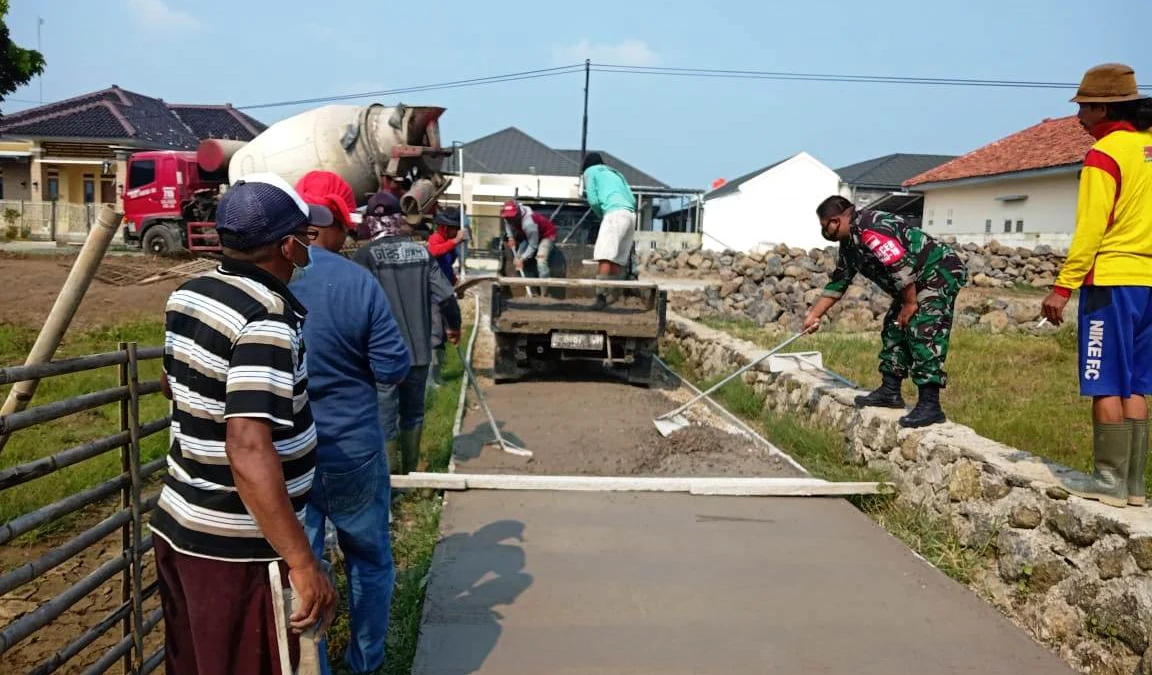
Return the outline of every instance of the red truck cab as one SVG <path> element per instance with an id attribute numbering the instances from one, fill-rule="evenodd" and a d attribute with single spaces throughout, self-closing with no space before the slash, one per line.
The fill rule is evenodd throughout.
<path id="1" fill-rule="evenodd" d="M 155 254 L 166 254 L 189 248 L 188 235 L 190 222 L 202 220 L 198 204 L 213 204 L 220 187 L 227 184 L 227 169 L 209 173 L 199 167 L 196 151 L 146 151 L 132 154 L 128 159 L 127 182 L 123 196 L 124 222 L 124 239 L 126 243 L 139 243 L 145 251 Z"/>

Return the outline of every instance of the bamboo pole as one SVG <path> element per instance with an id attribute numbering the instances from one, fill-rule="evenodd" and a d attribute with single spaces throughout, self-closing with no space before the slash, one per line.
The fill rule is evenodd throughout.
<path id="1" fill-rule="evenodd" d="M 104 205 L 97 219 L 97 226 L 90 231 L 75 263 L 72 268 L 38 337 L 25 361 L 25 366 L 40 364 L 51 360 L 74 316 L 122 219 L 122 214 L 116 213 L 110 206 Z M 34 395 L 40 380 L 28 380 L 14 384 L 1 410 L 0 415 L 7 415 L 24 410 Z M 11 435 L 0 435 L 0 453 Z"/>

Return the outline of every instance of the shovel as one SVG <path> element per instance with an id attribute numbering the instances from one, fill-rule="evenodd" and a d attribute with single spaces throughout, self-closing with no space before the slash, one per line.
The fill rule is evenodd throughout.
<path id="1" fill-rule="evenodd" d="M 479 384 L 466 358 L 457 345 L 453 345 L 464 369 L 468 380 L 471 384 L 486 415 L 496 442 L 504 452 L 518 456 L 533 457 L 532 451 L 520 447 L 504 439 L 500 432 L 497 424 L 484 396 Z"/>
<path id="2" fill-rule="evenodd" d="M 784 349 L 793 342 L 806 334 L 808 329 L 795 334 L 771 350 L 750 363 L 742 367 L 708 389 L 694 397 L 679 407 L 654 419 L 654 424 L 662 436 L 666 437 L 673 433 L 691 425 L 690 421 L 681 414 L 695 403 L 715 392 L 728 382 L 754 367 L 774 354 Z"/>
<path id="3" fill-rule="evenodd" d="M 524 286 L 527 296 L 532 299 L 533 295 L 531 288 L 532 287 Z M 521 278 L 527 278 L 522 269 L 517 271 Z"/>

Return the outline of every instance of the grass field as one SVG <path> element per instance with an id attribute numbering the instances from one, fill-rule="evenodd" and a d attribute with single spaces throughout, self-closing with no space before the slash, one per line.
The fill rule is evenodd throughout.
<path id="1" fill-rule="evenodd" d="M 119 404 L 113 404 L 15 432 L 0 455 L 0 468 L 6 468 L 116 433 L 120 430 Z M 120 474 L 121 463 L 118 450 L 99 456 L 14 488 L 0 492 L 0 522 L 4 522 Z M 115 351 L 119 341 L 136 341 L 142 348 L 162 344 L 163 326 L 160 322 L 138 322 L 125 324 L 109 329 L 71 335 L 57 352 L 55 359 Z M 105 368 L 45 379 L 40 382 L 32 405 L 36 406 L 118 386 L 117 367 Z M 0 327 L 0 365 L 16 365 L 22 363 L 37 334 L 35 329 L 5 325 Z M 141 422 L 145 423 L 167 416 L 168 403 L 160 394 L 154 394 L 141 399 Z M 141 441 L 142 461 L 146 462 L 161 456 L 167 449 L 168 433 L 163 431 Z M 158 379 L 161 367 L 159 359 L 140 363 L 140 382 Z M 67 527 L 69 520 L 64 519 L 50 526 L 53 530 Z M 0 387 L 0 397 L 6 397 L 10 386 Z M 32 538 L 41 531 L 25 536 Z"/>
<path id="2" fill-rule="evenodd" d="M 942 405 L 951 420 L 972 427 L 977 433 L 1019 449 L 1083 470 L 1091 467 L 1091 432 L 1090 401 L 1079 396 L 1076 375 L 1076 346 L 1073 328 L 1067 325 L 1051 335 L 998 334 L 962 329 L 954 332 L 947 364 L 950 382 L 941 395 Z M 794 351 L 818 350 L 822 353 L 825 366 L 871 390 L 880 383 L 877 368 L 879 336 L 824 332 L 803 339 L 792 345 Z M 781 332 L 767 331 L 748 322 L 707 321 L 708 325 L 767 348 L 776 345 L 786 336 Z M 915 388 L 906 380 L 905 397 L 910 405 L 915 401 Z"/>

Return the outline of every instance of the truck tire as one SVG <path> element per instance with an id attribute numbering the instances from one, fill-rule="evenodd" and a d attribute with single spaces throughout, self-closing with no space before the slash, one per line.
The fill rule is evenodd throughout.
<path id="1" fill-rule="evenodd" d="M 642 351 L 635 354 L 633 363 L 628 368 L 627 373 L 627 377 L 629 384 L 640 387 L 649 388 L 654 380 L 654 373 L 657 366 L 652 354 L 646 351 Z"/>
<path id="2" fill-rule="evenodd" d="M 183 250 L 183 246 L 178 233 L 172 225 L 165 223 L 155 224 L 145 232 L 142 239 L 142 250 L 147 254 L 159 256 L 166 256 L 173 255 Z"/>

